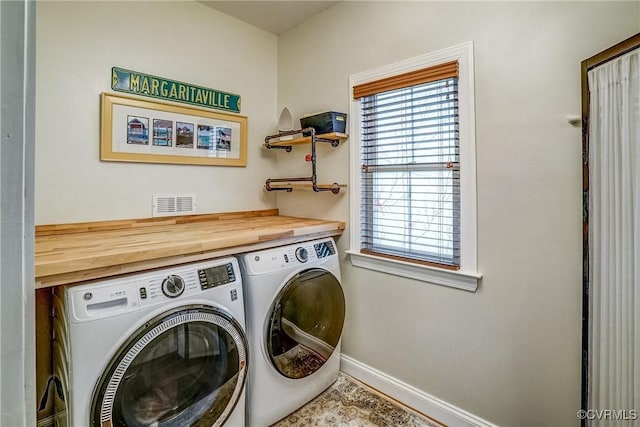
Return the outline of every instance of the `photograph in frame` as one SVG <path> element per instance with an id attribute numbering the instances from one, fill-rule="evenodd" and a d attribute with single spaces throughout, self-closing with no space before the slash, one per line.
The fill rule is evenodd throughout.
<path id="1" fill-rule="evenodd" d="M 127 116 L 127 144 L 135 144 L 148 145 L 148 138 L 149 120 L 147 117 L 131 116 Z"/>
<path id="2" fill-rule="evenodd" d="M 160 101 L 149 101 L 128 95 L 101 93 L 101 106 L 100 160 L 107 161 L 157 163 L 195 165 L 236 166 L 245 167 L 247 162 L 247 117 L 235 114 L 223 113 L 198 107 L 188 107 Z"/>
<path id="3" fill-rule="evenodd" d="M 153 137 L 152 142 L 154 146 L 160 146 L 171 147 L 173 139 L 173 121 L 169 120 L 157 119 L 153 119 Z"/>
<path id="4" fill-rule="evenodd" d="M 194 124 L 192 123 L 176 122 L 176 147 L 181 148 L 194 148 Z"/>
<path id="5" fill-rule="evenodd" d="M 197 149 L 204 149 L 209 150 L 213 148 L 214 144 L 214 127 L 209 125 L 201 125 L 199 124 L 197 128 L 198 129 L 197 140 Z"/>

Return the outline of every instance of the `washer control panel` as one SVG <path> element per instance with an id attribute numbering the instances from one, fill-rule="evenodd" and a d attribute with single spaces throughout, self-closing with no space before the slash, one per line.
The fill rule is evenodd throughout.
<path id="1" fill-rule="evenodd" d="M 73 316 L 77 321 L 107 317 L 144 307 L 165 303 L 172 300 L 180 301 L 186 298 L 198 298 L 198 294 L 206 292 L 219 294 L 222 301 L 233 302 L 242 300 L 241 275 L 237 260 L 231 257 L 227 257 L 179 266 L 171 267 L 152 272 L 124 277 L 92 282 L 67 288 L 67 292 L 72 301 Z"/>
<path id="2" fill-rule="evenodd" d="M 208 289 L 216 286 L 220 286 L 235 281 L 235 272 L 232 263 L 228 263 L 225 265 L 219 265 L 201 269 L 198 270 L 198 273 L 201 289 Z"/>
<path id="3" fill-rule="evenodd" d="M 175 298 L 179 296 L 184 292 L 185 288 L 185 282 L 180 276 L 176 275 L 170 275 L 164 279 L 161 286 L 163 294 L 169 298 Z"/>
<path id="4" fill-rule="evenodd" d="M 191 269 L 172 269 L 161 275 L 154 276 L 150 275 L 144 279 L 136 281 L 141 305 L 148 305 L 157 303 L 167 299 L 175 299 L 185 295 L 189 295 L 198 291 L 198 284 L 195 272 Z"/>

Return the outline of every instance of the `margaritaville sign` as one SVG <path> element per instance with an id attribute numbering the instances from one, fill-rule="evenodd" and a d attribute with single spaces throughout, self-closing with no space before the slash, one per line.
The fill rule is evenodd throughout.
<path id="1" fill-rule="evenodd" d="M 182 82 L 170 80 L 155 76 L 119 68 L 112 67 L 112 90 L 141 95 L 200 106 L 239 113 L 241 100 L 239 95 L 227 93 Z"/>

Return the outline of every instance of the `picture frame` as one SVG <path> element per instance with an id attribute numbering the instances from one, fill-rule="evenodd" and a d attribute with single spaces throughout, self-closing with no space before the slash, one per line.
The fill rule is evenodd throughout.
<path id="1" fill-rule="evenodd" d="M 142 99 L 130 96 L 105 92 L 101 94 L 101 114 L 100 159 L 106 161 L 199 165 L 236 166 L 245 167 L 247 159 L 247 117 L 198 108 Z"/>

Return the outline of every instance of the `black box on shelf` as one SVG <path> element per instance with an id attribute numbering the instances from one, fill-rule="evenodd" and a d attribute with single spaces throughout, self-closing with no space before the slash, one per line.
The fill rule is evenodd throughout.
<path id="1" fill-rule="evenodd" d="M 333 112 L 325 112 L 300 118 L 301 129 L 312 127 L 315 129 L 317 135 L 328 133 L 345 133 L 346 127 L 346 119 L 347 115 L 345 113 Z M 308 132 L 303 135 L 308 136 Z"/>

